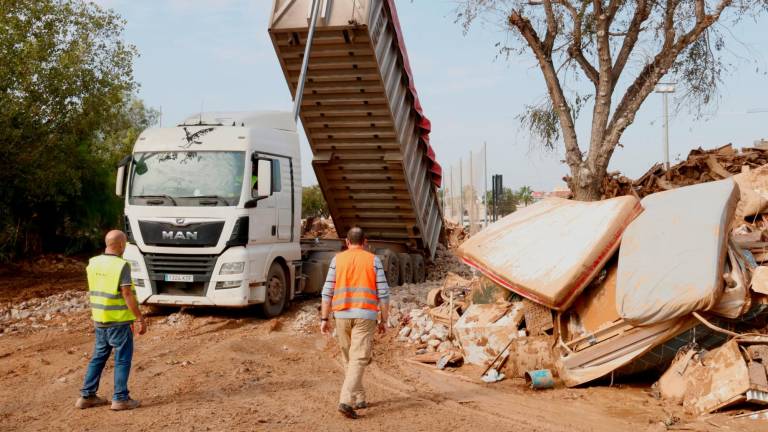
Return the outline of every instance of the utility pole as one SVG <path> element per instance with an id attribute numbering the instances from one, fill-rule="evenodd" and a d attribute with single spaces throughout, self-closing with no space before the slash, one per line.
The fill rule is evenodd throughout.
<path id="1" fill-rule="evenodd" d="M 463 181 L 463 162 L 460 157 L 460 164 L 459 180 L 460 210 L 460 216 L 459 221 L 462 228 L 464 227 L 464 204 Z"/>
<path id="2" fill-rule="evenodd" d="M 487 227 L 488 223 L 488 198 L 487 194 L 488 190 L 487 185 L 488 180 L 487 163 L 487 142 L 484 142 L 483 147 L 483 154 L 484 160 L 483 171 L 484 169 L 483 178 L 483 184 L 484 188 L 483 192 L 484 214 L 484 227 Z"/>
<path id="3" fill-rule="evenodd" d="M 658 83 L 654 92 L 663 94 L 664 128 L 664 164 L 665 170 L 669 170 L 670 166 L 669 151 L 669 124 L 668 101 L 668 95 L 675 92 L 675 83 Z"/>

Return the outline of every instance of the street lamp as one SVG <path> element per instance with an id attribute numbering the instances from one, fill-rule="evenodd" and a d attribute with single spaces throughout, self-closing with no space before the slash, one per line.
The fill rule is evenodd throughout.
<path id="1" fill-rule="evenodd" d="M 664 118 L 664 141 L 665 169 L 669 170 L 670 166 L 669 153 L 669 125 L 668 102 L 668 94 L 675 92 L 675 83 L 658 83 L 655 88 L 655 92 L 663 94 Z"/>

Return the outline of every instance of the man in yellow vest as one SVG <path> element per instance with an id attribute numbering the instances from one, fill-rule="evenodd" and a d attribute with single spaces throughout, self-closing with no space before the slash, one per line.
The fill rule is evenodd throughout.
<path id="1" fill-rule="evenodd" d="M 336 327 L 336 333 L 346 370 L 345 379 L 341 391 L 338 409 L 344 416 L 354 419 L 358 417 L 355 410 L 368 408 L 362 381 L 365 367 L 371 362 L 373 337 L 377 327 L 380 333 L 385 334 L 389 311 L 389 289 L 381 262 L 378 257 L 366 250 L 366 243 L 363 229 L 355 227 L 348 231 L 346 240 L 347 250 L 336 255 L 331 263 L 322 293 L 321 321 L 320 326 L 321 334 L 330 334 L 329 316 L 333 311 Z"/>
<path id="2" fill-rule="evenodd" d="M 91 258 L 87 267 L 87 275 L 92 316 L 94 322 L 96 339 L 94 351 L 88 366 L 80 396 L 76 403 L 76 407 L 82 409 L 105 404 L 106 400 L 96 395 L 103 369 L 113 348 L 115 352 L 114 367 L 114 391 L 111 410 L 130 410 L 139 406 L 139 401 L 130 398 L 127 385 L 130 371 L 133 352 L 133 334 L 135 321 L 140 335 L 146 333 L 146 326 L 137 302 L 128 262 L 121 258 L 126 246 L 126 236 L 122 231 L 112 230 L 105 237 L 106 249 L 104 254 Z"/>

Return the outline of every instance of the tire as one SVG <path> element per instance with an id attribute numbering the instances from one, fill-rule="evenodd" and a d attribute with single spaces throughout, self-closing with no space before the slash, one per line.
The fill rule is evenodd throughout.
<path id="1" fill-rule="evenodd" d="M 413 272 L 413 264 L 410 255 L 406 253 L 399 253 L 398 256 L 400 263 L 400 274 L 399 281 L 401 285 L 414 283 Z"/>
<path id="2" fill-rule="evenodd" d="M 400 278 L 400 262 L 397 254 L 387 249 L 381 251 L 380 258 L 384 267 L 387 282 L 390 287 L 394 287 L 399 286 Z"/>
<path id="3" fill-rule="evenodd" d="M 287 279 L 284 270 L 279 263 L 273 262 L 269 269 L 265 283 L 266 285 L 266 291 L 265 302 L 259 305 L 259 310 L 262 315 L 267 318 L 272 318 L 279 315 L 284 309 L 287 302 L 287 292 L 288 294 Z"/>
<path id="4" fill-rule="evenodd" d="M 414 283 L 422 283 L 426 281 L 426 267 L 425 262 L 423 256 L 416 254 L 411 254 L 410 256 L 413 266 L 413 279 Z"/>

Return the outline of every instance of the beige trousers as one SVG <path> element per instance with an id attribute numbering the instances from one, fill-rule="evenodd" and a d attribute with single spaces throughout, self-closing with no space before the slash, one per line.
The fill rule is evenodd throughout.
<path id="1" fill-rule="evenodd" d="M 371 362 L 373 340 L 377 325 L 376 320 L 358 319 L 346 319 L 336 318 L 336 332 L 342 355 L 343 362 L 346 370 L 345 377 L 340 396 L 339 402 L 352 406 L 356 403 L 366 401 L 363 385 L 363 376 L 365 367 Z"/>

